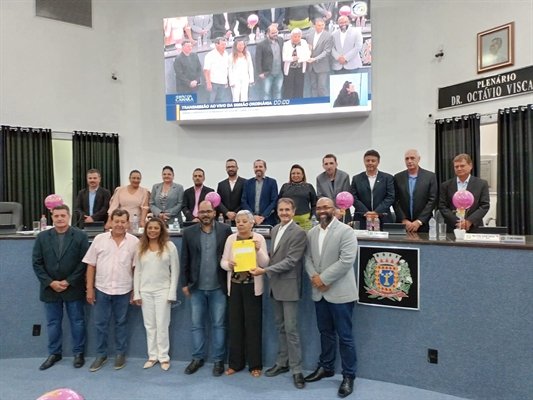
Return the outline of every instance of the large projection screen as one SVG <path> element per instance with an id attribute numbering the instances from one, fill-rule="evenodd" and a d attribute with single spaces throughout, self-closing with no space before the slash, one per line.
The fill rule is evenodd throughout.
<path id="1" fill-rule="evenodd" d="M 166 120 L 181 123 L 218 123 L 257 120 L 267 122 L 276 116 L 276 120 L 291 119 L 323 119 L 369 115 L 372 103 L 371 88 L 371 75 L 372 54 L 370 1 L 346 1 L 314 4 L 301 6 L 205 15 L 200 15 L 165 18 L 163 22 L 166 98 Z"/>

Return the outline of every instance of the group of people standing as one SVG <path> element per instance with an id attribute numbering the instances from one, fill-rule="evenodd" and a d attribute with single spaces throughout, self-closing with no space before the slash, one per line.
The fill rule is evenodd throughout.
<path id="1" fill-rule="evenodd" d="M 205 55 L 203 70 L 198 54 L 193 51 L 193 43 L 189 40 L 183 40 L 181 53 L 176 56 L 173 66 L 176 78 L 176 90 L 178 94 L 197 93 L 203 80 L 209 93 L 209 103 L 223 102 L 225 89 L 231 87 L 234 102 L 248 101 L 248 87 L 254 83 L 255 73 L 262 84 L 263 100 L 301 98 L 304 94 L 304 83 L 306 75 L 309 82 L 311 97 L 329 97 L 328 78 L 332 71 L 336 74 L 354 74 L 362 67 L 360 52 L 363 46 L 363 37 L 360 28 L 351 26 L 348 16 L 340 16 L 338 20 L 338 28 L 332 34 L 326 30 L 326 22 L 323 17 L 317 18 L 312 29 L 304 31 L 298 27 L 293 28 L 287 41 L 280 37 L 278 24 L 271 24 L 266 29 L 266 38 L 256 44 L 255 61 L 247 49 L 247 39 L 236 37 L 230 54 L 226 53 L 227 36 L 214 37 L 215 48 Z M 338 102 L 337 106 L 350 106 L 359 105 L 359 101 L 352 95 L 349 102 Z"/>
<path id="2" fill-rule="evenodd" d="M 107 222 L 110 231 L 97 235 L 90 246 L 85 232 L 69 226 L 70 211 L 67 205 L 58 205 L 52 211 L 53 228 L 37 235 L 33 251 L 33 268 L 41 285 L 40 298 L 45 304 L 49 338 L 48 346 L 49 356 L 39 369 L 46 370 L 62 359 L 62 319 L 64 306 L 70 319 L 75 368 L 84 366 L 85 336 L 84 302 L 93 306 L 96 335 L 96 357 L 89 370 L 97 371 L 108 361 L 108 329 L 112 315 L 115 322 L 115 370 L 126 365 L 128 310 L 131 303 L 141 306 L 147 335 L 148 358 L 143 368 L 150 368 L 159 363 L 163 370 L 170 369 L 169 332 L 171 303 L 176 301 L 179 283 L 185 296 L 190 299 L 193 343 L 192 360 L 184 372 L 191 375 L 205 364 L 206 319 L 210 318 L 213 344 L 213 376 L 232 375 L 247 367 L 254 378 L 262 375 L 262 308 L 265 274 L 269 279 L 269 286 L 278 334 L 278 355 L 276 363 L 264 373 L 270 377 L 291 371 L 296 389 L 334 374 L 338 339 L 343 379 L 338 391 L 340 398 L 352 393 L 357 367 L 352 325 L 352 316 L 357 294 L 354 266 L 358 241 L 345 220 L 351 213 L 342 214 L 333 201 L 338 193 L 350 190 L 355 200 L 354 221 L 370 217 L 389 218 L 390 207 L 394 206 L 397 220 L 404 223 L 408 232 L 425 231 L 436 205 L 437 193 L 435 174 L 419 167 L 420 157 L 415 149 L 405 152 L 406 170 L 392 176 L 378 170 L 380 155 L 373 149 L 364 154 L 365 172 L 354 176 L 350 186 L 348 173 L 338 169 L 336 156 L 328 153 L 322 160 L 324 172 L 317 177 L 317 191 L 307 182 L 303 168 L 297 164 L 292 167 L 289 180 L 278 193 L 276 180 L 265 176 L 267 163 L 260 159 L 254 162 L 255 177 L 248 180 L 238 177 L 238 163 L 232 158 L 225 163 L 228 176 L 217 188 L 222 201 L 216 209 L 205 197 L 212 189 L 202 186 L 206 175 L 198 167 L 193 174 L 194 186 L 183 192 L 183 187 L 173 182 L 174 173 L 171 167 L 163 168 L 163 183 L 155 184 L 150 195 L 140 190 L 140 173 L 132 170 L 129 186 L 115 190 Z M 468 155 L 460 154 L 454 160 L 455 178 L 442 183 L 438 206 L 449 227 L 476 231 L 489 207 L 487 182 L 471 175 L 472 161 Z M 297 311 L 301 293 L 304 266 L 311 284 L 321 342 L 321 350 L 317 370 L 303 377 Z M 111 194 L 99 187 L 99 172 L 90 169 L 87 178 L 89 188 L 79 193 L 80 213 L 86 221 L 106 216 L 96 205 Z M 256 259 L 255 268 L 237 273 L 233 242 L 253 240 Z M 184 230 L 180 252 L 169 238 L 166 221 L 182 211 L 187 220 L 198 222 Z M 125 207 L 142 210 L 148 198 L 151 213 L 139 238 L 129 233 L 130 213 Z M 464 188 L 473 194 L 474 202 L 463 218 L 457 218 L 452 202 L 453 193 Z M 254 225 L 272 223 L 270 251 L 263 236 L 252 231 Z M 237 227 L 234 234 L 229 224 L 216 221 L 220 213 Z M 308 221 L 313 213 L 319 224 L 309 230 Z M 226 339 L 229 343 L 226 369 Z"/>

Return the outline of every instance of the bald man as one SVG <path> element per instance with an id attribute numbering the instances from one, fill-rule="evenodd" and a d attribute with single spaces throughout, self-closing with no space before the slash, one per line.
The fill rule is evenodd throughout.
<path id="1" fill-rule="evenodd" d="M 428 223 L 437 205 L 438 195 L 438 190 L 436 178 L 434 173 L 421 168 L 419 165 L 421 158 L 417 150 L 412 149 L 405 152 L 405 162 L 407 169 L 394 175 L 395 201 L 393 207 L 396 214 L 396 222 L 404 224 L 407 232 L 428 232 L 429 228 Z"/>

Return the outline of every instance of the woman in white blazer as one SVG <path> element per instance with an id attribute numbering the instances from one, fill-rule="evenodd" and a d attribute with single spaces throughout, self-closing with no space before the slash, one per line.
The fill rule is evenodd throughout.
<path id="1" fill-rule="evenodd" d="M 246 47 L 244 40 L 239 40 L 234 42 L 231 56 L 229 58 L 228 72 L 229 84 L 231 88 L 234 102 L 248 101 L 249 88 L 254 82 L 254 70 L 251 56 Z"/>

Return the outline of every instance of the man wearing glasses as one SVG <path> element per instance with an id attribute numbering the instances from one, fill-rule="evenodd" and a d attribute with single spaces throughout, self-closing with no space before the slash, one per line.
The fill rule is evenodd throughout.
<path id="1" fill-rule="evenodd" d="M 338 391 L 338 396 L 344 398 L 352 393 L 356 375 L 357 361 L 352 326 L 352 316 L 355 302 L 358 298 L 358 292 L 355 277 L 354 268 L 357 252 L 357 240 L 351 228 L 334 218 L 335 210 L 333 200 L 326 198 L 320 198 L 316 206 L 316 214 L 319 224 L 309 231 L 307 248 L 305 258 L 305 268 L 311 280 L 312 287 L 312 298 L 315 304 L 317 323 L 321 338 L 321 351 L 317 369 L 305 378 L 305 382 L 315 382 L 327 377 L 332 377 L 335 373 L 335 361 L 337 342 L 338 337 L 343 379 Z"/>
<path id="2" fill-rule="evenodd" d="M 215 221 L 216 212 L 211 202 L 203 200 L 198 207 L 198 213 L 199 223 L 185 229 L 183 234 L 180 260 L 182 289 L 185 295 L 190 299 L 191 307 L 192 328 L 191 330 L 193 346 L 192 362 L 185 369 L 186 374 L 192 374 L 205 364 L 205 320 L 209 313 L 211 322 L 213 346 L 214 376 L 223 375 L 224 369 L 226 334 L 227 273 L 219 266 L 222 256 L 226 240 L 232 233 L 230 226 Z"/>

